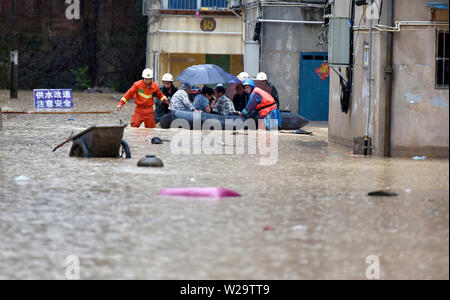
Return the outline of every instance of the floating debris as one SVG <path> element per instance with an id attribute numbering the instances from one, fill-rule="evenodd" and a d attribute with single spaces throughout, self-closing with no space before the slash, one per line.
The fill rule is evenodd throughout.
<path id="1" fill-rule="evenodd" d="M 373 191 L 368 193 L 368 196 L 397 196 L 399 195 L 393 192 L 378 190 L 380 191 Z"/>
<path id="2" fill-rule="evenodd" d="M 28 184 L 30 180 L 27 176 L 21 175 L 22 176 L 18 176 L 14 178 L 15 183 L 19 185 L 24 185 Z"/>
<path id="3" fill-rule="evenodd" d="M 154 144 L 163 144 L 162 140 L 158 137 L 154 137 L 151 139 L 151 143 Z"/>
<path id="4" fill-rule="evenodd" d="M 433 209 L 426 209 L 425 212 L 428 213 L 435 215 L 438 215 L 439 213 L 438 209 L 431 208 Z"/>
<path id="5" fill-rule="evenodd" d="M 416 160 L 425 160 L 426 158 L 426 156 L 415 156 L 411 159 Z"/>
<path id="6" fill-rule="evenodd" d="M 298 129 L 296 130 L 280 130 L 279 133 L 288 134 L 300 134 L 309 135 L 313 135 L 313 133 L 302 129 Z"/>
<path id="7" fill-rule="evenodd" d="M 304 225 L 300 225 L 302 224 L 294 226 L 291 229 L 291 230 L 296 231 L 306 231 L 308 228 L 308 226 Z"/>
<path id="8" fill-rule="evenodd" d="M 199 197 L 217 198 L 228 197 L 240 197 L 241 195 L 234 191 L 228 189 L 215 187 L 205 187 L 207 188 L 199 187 L 192 188 L 170 188 L 162 190 L 158 195 L 173 196 Z"/>
<path id="9" fill-rule="evenodd" d="M 314 134 L 312 132 L 301 129 L 296 129 L 298 130 L 295 130 L 291 133 L 295 134 L 299 134 L 310 135 Z"/>

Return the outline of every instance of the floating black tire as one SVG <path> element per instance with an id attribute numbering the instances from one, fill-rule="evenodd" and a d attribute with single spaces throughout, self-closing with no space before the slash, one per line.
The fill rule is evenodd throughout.
<path id="1" fill-rule="evenodd" d="M 69 156 L 74 157 L 81 157 L 90 158 L 90 154 L 87 145 L 81 140 L 75 140 L 70 150 Z"/>
<path id="2" fill-rule="evenodd" d="M 125 158 L 129 159 L 131 158 L 131 154 L 129 146 L 126 141 L 122 140 L 121 143 L 121 145 L 119 149 L 119 158 L 123 158 L 125 154 Z"/>

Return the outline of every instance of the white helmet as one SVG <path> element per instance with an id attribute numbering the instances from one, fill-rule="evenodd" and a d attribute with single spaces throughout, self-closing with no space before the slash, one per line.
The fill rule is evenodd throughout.
<path id="1" fill-rule="evenodd" d="M 259 80 L 267 80 L 267 76 L 266 73 L 262 72 L 261 72 L 257 74 L 256 79 Z"/>
<path id="2" fill-rule="evenodd" d="M 172 74 L 168 73 L 165 73 L 162 77 L 162 81 L 164 81 L 173 82 L 173 78 Z"/>
<path id="3" fill-rule="evenodd" d="M 239 80 L 243 82 L 244 81 L 248 79 L 249 78 L 249 74 L 246 72 L 241 72 L 237 77 Z"/>
<path id="4" fill-rule="evenodd" d="M 153 71 L 150 69 L 148 68 L 144 70 L 142 74 L 142 77 L 145 79 L 152 79 L 153 77 Z"/>

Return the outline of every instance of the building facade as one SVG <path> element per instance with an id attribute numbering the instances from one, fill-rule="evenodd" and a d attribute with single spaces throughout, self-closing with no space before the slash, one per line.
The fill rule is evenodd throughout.
<path id="1" fill-rule="evenodd" d="M 175 78 L 186 68 L 192 65 L 209 63 L 219 65 L 226 71 L 235 75 L 243 71 L 243 59 L 242 20 L 239 2 L 223 0 L 145 0 L 143 9 L 144 14 L 148 16 L 147 57 L 146 65 L 155 71 L 155 79 L 160 80 L 163 73 L 171 73 Z"/>
<path id="2" fill-rule="evenodd" d="M 357 136 L 366 136 L 372 139 L 372 154 L 382 156 L 409 156 L 448 157 L 449 151 L 449 92 L 448 1 L 433 1 L 419 0 L 397 1 L 367 1 L 367 5 L 356 6 L 356 1 L 348 0 L 334 0 L 332 6 L 332 17 L 353 19 L 349 12 L 354 8 L 353 25 L 353 48 L 350 44 L 353 58 L 349 61 L 353 69 L 347 112 L 343 111 L 345 84 L 341 84 L 344 78 L 348 79 L 349 65 L 334 65 L 330 75 L 329 122 L 329 141 L 353 147 L 353 138 Z M 339 48 L 338 43 L 330 40 L 330 45 Z M 343 76 L 338 75 L 339 71 Z"/>
<path id="3" fill-rule="evenodd" d="M 327 121 L 328 117 L 328 102 L 329 80 L 320 76 L 316 71 L 328 60 L 327 48 L 324 27 L 323 17 L 326 0 L 291 1 L 243 0 L 245 31 L 244 37 L 245 45 L 245 59 L 244 68 L 252 77 L 261 71 L 266 73 L 270 82 L 274 83 L 279 95 L 281 109 L 299 113 L 310 120 Z"/>

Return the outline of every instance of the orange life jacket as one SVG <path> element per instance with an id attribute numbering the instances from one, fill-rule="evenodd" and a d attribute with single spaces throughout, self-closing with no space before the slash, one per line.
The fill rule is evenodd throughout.
<path id="1" fill-rule="evenodd" d="M 256 87 L 255 87 L 253 91 L 253 93 L 255 93 L 261 96 L 262 100 L 256 107 L 255 109 L 259 114 L 261 118 L 263 118 L 269 114 L 272 110 L 277 108 L 276 102 L 275 101 L 273 97 L 268 93 L 260 88 Z"/>

